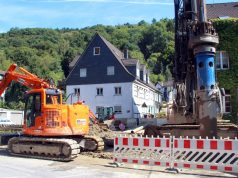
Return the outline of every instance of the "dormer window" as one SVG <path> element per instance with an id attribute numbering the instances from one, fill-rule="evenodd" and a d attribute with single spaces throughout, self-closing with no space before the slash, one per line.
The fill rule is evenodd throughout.
<path id="1" fill-rule="evenodd" d="M 100 47 L 94 47 L 94 53 L 92 54 L 96 55 L 100 55 Z"/>

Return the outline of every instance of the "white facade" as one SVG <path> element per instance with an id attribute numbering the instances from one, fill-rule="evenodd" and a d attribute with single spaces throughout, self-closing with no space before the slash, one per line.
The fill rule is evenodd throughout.
<path id="1" fill-rule="evenodd" d="M 132 87 L 132 83 L 110 83 L 108 84 L 99 84 L 79 85 L 75 85 L 67 86 L 66 88 L 66 92 L 67 96 L 72 95 L 72 97 L 70 96 L 67 101 L 69 104 L 77 102 L 79 100 L 77 99 L 85 101 L 85 104 L 89 106 L 93 113 L 96 113 L 96 107 L 100 106 L 103 107 L 111 107 L 115 108 L 115 106 L 121 106 L 121 113 L 117 113 L 115 117 L 118 118 L 132 118 L 133 116 Z M 121 95 L 116 95 L 115 92 L 115 88 L 121 87 Z M 78 98 L 74 93 L 75 89 L 76 89 L 79 88 L 80 90 L 80 95 Z M 98 87 L 103 89 L 103 94 L 101 95 L 97 95 L 97 91 Z"/>
<path id="2" fill-rule="evenodd" d="M 159 114 L 159 105 L 158 107 L 159 99 L 159 94 L 156 92 L 155 92 L 150 88 L 145 85 L 141 85 L 137 83 L 133 83 L 133 91 L 132 96 L 133 94 L 133 99 L 134 103 L 133 104 L 134 118 L 137 117 L 143 118 L 144 116 L 150 114 L 155 116 L 158 112 Z"/>
<path id="3" fill-rule="evenodd" d="M 144 117 L 145 114 L 150 114 L 155 115 L 160 111 L 156 103 L 158 103 L 158 93 L 154 92 L 151 88 L 145 85 L 140 84 L 133 82 L 135 83 L 118 83 L 100 84 L 78 85 L 70 85 L 66 87 L 66 93 L 68 97 L 67 103 L 70 104 L 74 103 L 78 101 L 85 101 L 85 104 L 89 106 L 93 113 L 96 113 L 96 107 L 110 107 L 117 108 L 121 106 L 121 113 L 116 113 L 115 117 L 119 119 L 122 118 L 138 118 Z M 103 89 L 103 94 L 98 96 L 98 88 Z M 119 87 L 121 88 L 121 94 L 116 94 L 116 92 Z M 77 91 L 80 90 L 80 95 L 75 95 L 75 91 Z M 147 107 L 141 107 L 145 103 Z"/>

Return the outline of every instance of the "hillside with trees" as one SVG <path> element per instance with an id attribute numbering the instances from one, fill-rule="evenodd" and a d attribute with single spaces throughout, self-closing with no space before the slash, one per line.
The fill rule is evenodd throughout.
<path id="1" fill-rule="evenodd" d="M 14 28 L 10 29 L 7 33 L 0 33 L 0 70 L 7 70 L 11 63 L 16 63 L 42 78 L 48 79 L 52 78 L 55 82 L 66 78 L 69 72 L 69 63 L 73 60 L 75 56 L 82 53 L 93 36 L 97 31 L 109 41 L 121 50 L 123 50 L 126 46 L 129 50 L 129 57 L 138 59 L 141 63 L 146 64 L 151 71 L 151 81 L 155 83 L 158 81 L 163 81 L 170 77 L 171 64 L 174 54 L 174 25 L 173 20 L 163 19 L 157 22 L 155 19 L 150 23 L 142 21 L 137 24 L 127 24 L 115 26 L 108 26 L 98 25 L 81 29 L 70 29 L 66 28 L 62 29 L 53 29 L 31 28 L 22 29 Z M 15 101 L 23 101 L 23 93 L 26 89 L 18 84 L 14 83 L 7 93 L 6 100 L 9 108 L 21 107 L 21 104 L 16 105 Z"/>

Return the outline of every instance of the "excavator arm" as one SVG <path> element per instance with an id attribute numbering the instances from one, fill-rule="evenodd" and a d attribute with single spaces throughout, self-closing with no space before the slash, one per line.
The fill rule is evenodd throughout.
<path id="1" fill-rule="evenodd" d="M 17 64 L 12 64 L 7 71 L 3 78 L 0 82 L 0 96 L 4 92 L 6 88 L 10 85 L 12 81 L 15 81 L 23 85 L 33 89 L 48 88 L 55 88 L 52 86 L 46 81 L 29 72 L 25 69 L 21 67 L 17 67 Z M 18 69 L 19 71 L 19 72 L 15 70 Z"/>

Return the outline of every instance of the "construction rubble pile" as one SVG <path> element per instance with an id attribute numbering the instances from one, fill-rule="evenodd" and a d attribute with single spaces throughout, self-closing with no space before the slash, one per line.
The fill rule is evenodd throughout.
<path id="1" fill-rule="evenodd" d="M 100 137 L 104 140 L 105 148 L 103 152 L 82 152 L 81 154 L 92 157 L 97 158 L 108 159 L 112 159 L 113 157 L 113 142 L 114 138 L 118 133 L 118 132 L 110 130 L 106 124 L 102 124 L 98 123 L 100 124 L 94 124 L 90 125 L 90 130 L 89 135 L 96 135 Z"/>

